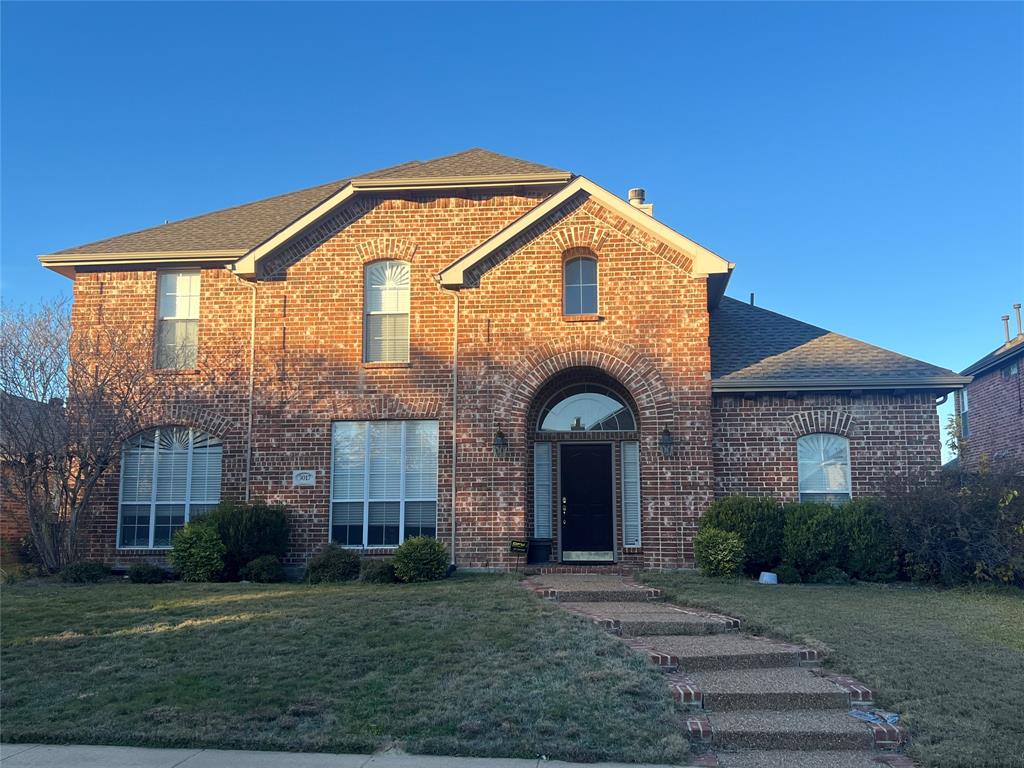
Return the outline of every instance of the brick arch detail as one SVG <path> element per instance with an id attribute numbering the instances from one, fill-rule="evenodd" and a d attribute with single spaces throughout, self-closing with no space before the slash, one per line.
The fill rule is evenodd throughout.
<path id="1" fill-rule="evenodd" d="M 445 398 L 438 396 L 422 397 L 412 402 L 387 394 L 379 393 L 359 398 L 355 405 L 333 415 L 333 419 L 372 420 L 401 419 L 440 419 L 444 411 Z"/>
<path id="2" fill-rule="evenodd" d="M 535 397 L 552 378 L 573 368 L 589 367 L 599 369 L 617 381 L 628 392 L 636 406 L 642 429 L 647 430 L 671 423 L 675 417 L 671 391 L 657 367 L 645 356 L 633 347 L 626 345 L 605 346 L 591 342 L 582 344 L 547 345 L 528 350 L 508 372 L 509 381 L 505 388 L 506 394 L 493 411 L 493 422 L 496 426 L 519 433 L 518 427 L 525 424 Z"/>
<path id="3" fill-rule="evenodd" d="M 135 434 L 159 427 L 172 426 L 181 426 L 199 429 L 218 438 L 223 440 L 227 434 L 238 427 L 237 423 L 224 415 L 203 407 L 188 403 L 169 403 L 153 410 Z"/>
<path id="4" fill-rule="evenodd" d="M 789 426 L 792 435 L 798 438 L 805 435 L 816 433 L 830 433 L 849 438 L 854 431 L 855 423 L 854 417 L 849 412 L 836 410 L 808 410 L 793 414 L 788 418 Z"/>
<path id="5" fill-rule="evenodd" d="M 598 255 L 602 246 L 608 237 L 607 231 L 603 228 L 592 225 L 577 224 L 569 226 L 563 226 L 548 233 L 565 258 L 570 251 L 589 251 L 594 255 Z"/>
<path id="6" fill-rule="evenodd" d="M 417 249 L 417 244 L 407 239 L 391 237 L 379 237 L 362 242 L 354 248 L 363 265 L 374 261 L 391 259 L 412 262 Z"/>

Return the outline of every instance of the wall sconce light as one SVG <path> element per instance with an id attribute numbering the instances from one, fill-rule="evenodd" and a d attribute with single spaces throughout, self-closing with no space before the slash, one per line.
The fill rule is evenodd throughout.
<path id="1" fill-rule="evenodd" d="M 494 453 L 497 458 L 502 458 L 508 453 L 509 444 L 505 435 L 499 428 L 495 435 L 493 445 Z"/>
<path id="2" fill-rule="evenodd" d="M 663 457 L 667 459 L 671 457 L 674 444 L 674 437 L 666 425 L 662 431 L 659 440 L 659 446 Z"/>

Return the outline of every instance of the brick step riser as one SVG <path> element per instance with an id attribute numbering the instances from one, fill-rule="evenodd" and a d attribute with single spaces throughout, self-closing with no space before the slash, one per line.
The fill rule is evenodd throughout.
<path id="1" fill-rule="evenodd" d="M 740 670 L 774 668 L 820 668 L 820 661 L 805 661 L 791 653 L 780 653 L 778 654 L 734 655 L 690 657 L 681 658 L 670 657 L 671 661 L 663 663 L 651 661 L 661 668 L 670 667 L 689 672 Z"/>
<path id="2" fill-rule="evenodd" d="M 769 734 L 758 732 L 723 732 L 714 728 L 714 716 L 712 712 L 711 717 L 713 733 L 711 743 L 714 749 L 727 748 L 747 748 L 771 750 L 870 750 L 875 748 L 874 738 L 869 730 L 865 729 L 864 734 L 838 734 L 791 731 L 781 731 Z"/>
<path id="3" fill-rule="evenodd" d="M 708 692 L 703 692 L 703 705 L 705 709 L 715 711 L 744 710 L 781 711 L 790 710 L 829 710 L 848 711 L 851 705 L 848 695 L 841 691 L 833 693 L 792 693 L 758 692 L 728 694 Z"/>

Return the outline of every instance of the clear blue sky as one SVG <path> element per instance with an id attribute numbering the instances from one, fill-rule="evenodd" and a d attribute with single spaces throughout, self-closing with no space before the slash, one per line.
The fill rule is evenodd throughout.
<path id="1" fill-rule="evenodd" d="M 479 146 L 582 173 L 622 196 L 630 186 L 645 186 L 658 218 L 738 264 L 729 291 L 740 298 L 755 290 L 758 304 L 943 366 L 960 369 L 1000 344 L 1000 316 L 1024 296 L 1024 5 L 1018 4 L 432 4 L 4 4 L 2 8 L 2 288 L 4 301 L 27 301 L 69 290 L 70 282 L 37 266 L 41 253 L 384 166 Z"/>

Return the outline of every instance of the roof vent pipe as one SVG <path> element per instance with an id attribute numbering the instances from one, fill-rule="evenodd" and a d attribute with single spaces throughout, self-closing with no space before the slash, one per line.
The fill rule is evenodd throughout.
<path id="1" fill-rule="evenodd" d="M 648 214 L 653 216 L 653 205 L 645 202 L 646 194 L 644 188 L 631 188 L 628 192 L 628 201 L 631 206 Z"/>
<path id="2" fill-rule="evenodd" d="M 1010 343 L 1009 319 L 1009 315 L 1002 315 L 1001 318 L 1004 327 L 1005 343 Z"/>
<path id="3" fill-rule="evenodd" d="M 1022 330 L 1021 307 L 1021 303 L 1015 303 L 1013 306 L 1016 315 L 1017 333 L 1018 338 L 1024 334 L 1024 330 Z"/>

